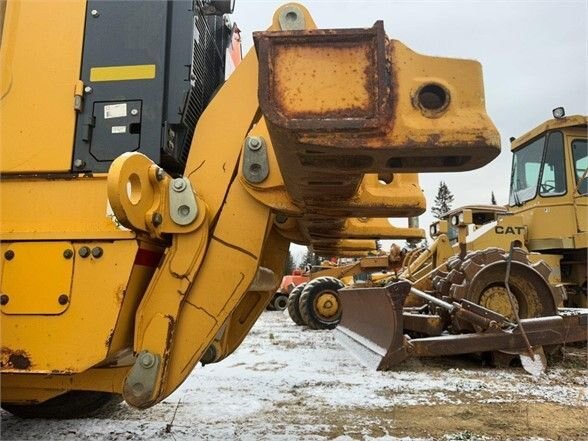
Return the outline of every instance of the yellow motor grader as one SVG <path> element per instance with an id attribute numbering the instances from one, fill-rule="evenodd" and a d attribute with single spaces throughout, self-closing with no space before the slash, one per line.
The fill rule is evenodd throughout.
<path id="1" fill-rule="evenodd" d="M 307 9 L 291 2 L 277 9 L 267 30 L 254 33 L 255 46 L 225 82 L 225 54 L 232 36 L 227 15 L 234 5 L 231 0 L 134 2 L 90 0 L 34 1 L 9 0 L 1 3 L 0 87 L 1 141 L 0 222 L 1 394 L 2 408 L 22 417 L 79 417 L 123 398 L 133 407 L 149 408 L 170 395 L 199 364 L 223 360 L 237 348 L 272 297 L 291 242 L 303 243 L 332 256 L 366 247 L 367 238 L 407 238 L 406 230 L 381 225 L 380 218 L 419 216 L 426 206 L 415 172 L 460 171 L 482 167 L 500 153 L 500 137 L 485 111 L 481 67 L 478 62 L 424 56 L 385 36 L 382 21 L 366 29 L 318 29 Z M 363 229 L 354 228 L 353 218 L 366 218 Z"/>
<path id="2" fill-rule="evenodd" d="M 509 202 L 508 207 L 486 206 L 468 206 L 451 211 L 429 228 L 434 241 L 429 247 L 413 251 L 406 256 L 399 276 L 382 279 L 381 287 L 368 289 L 346 288 L 339 292 L 343 314 L 337 337 L 369 364 L 381 369 L 388 369 L 410 356 L 429 356 L 491 351 L 500 351 L 495 358 L 502 363 L 511 359 L 503 353 L 528 355 L 542 352 L 542 346 L 553 349 L 563 342 L 586 341 L 588 326 L 587 292 L 588 206 L 588 183 L 587 116 L 565 116 L 562 108 L 556 108 L 552 119 L 512 141 L 513 158 Z"/>

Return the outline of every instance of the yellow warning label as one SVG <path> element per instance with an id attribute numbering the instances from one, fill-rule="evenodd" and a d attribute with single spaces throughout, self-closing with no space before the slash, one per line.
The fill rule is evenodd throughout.
<path id="1" fill-rule="evenodd" d="M 90 69 L 90 82 L 116 81 L 154 79 L 156 75 L 156 64 L 149 64 L 147 65 L 137 65 L 115 66 L 95 67 Z"/>

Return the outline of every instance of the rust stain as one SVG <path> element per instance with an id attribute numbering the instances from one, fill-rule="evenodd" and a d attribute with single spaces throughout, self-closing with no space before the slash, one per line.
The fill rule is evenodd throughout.
<path id="1" fill-rule="evenodd" d="M 0 364 L 0 368 L 5 369 L 9 369 L 30 370 L 32 363 L 29 355 L 26 351 L 22 350 L 14 350 L 7 347 L 2 347 L 1 351 Z"/>
<path id="2" fill-rule="evenodd" d="M 109 334 L 105 342 L 105 345 L 107 349 L 109 348 L 112 342 L 114 335 L 114 327 L 109 333 Z"/>
<path id="3" fill-rule="evenodd" d="M 349 71 L 362 79 L 364 92 L 362 96 L 346 97 L 345 102 L 351 101 L 351 103 L 334 108 L 312 111 L 285 112 L 284 99 L 286 91 L 296 91 L 295 86 L 283 87 L 273 62 L 260 63 L 260 76 L 259 89 L 260 103 L 263 113 L 275 125 L 292 130 L 355 130 L 382 131 L 388 124 L 392 115 L 392 103 L 389 91 L 391 78 L 386 52 L 388 45 L 382 22 L 378 21 L 371 29 L 321 30 L 311 30 L 300 32 L 263 32 L 253 33 L 260 60 L 273 60 L 281 54 L 287 57 L 293 54 L 287 54 L 305 47 L 323 53 L 326 59 L 336 52 L 363 54 L 367 63 Z M 314 77 L 316 72 L 310 65 L 308 71 L 293 72 L 300 77 Z M 338 70 L 334 67 L 334 73 Z"/>
<path id="4" fill-rule="evenodd" d="M 123 302 L 124 297 L 126 293 L 126 285 L 124 284 L 120 284 L 116 289 L 115 294 L 116 300 L 119 305 Z"/>

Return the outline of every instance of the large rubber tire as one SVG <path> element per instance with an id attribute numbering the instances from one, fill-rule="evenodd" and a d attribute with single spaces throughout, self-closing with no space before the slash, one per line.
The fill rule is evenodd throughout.
<path id="1" fill-rule="evenodd" d="M 296 286 L 290 293 L 288 297 L 288 303 L 287 307 L 289 315 L 295 324 L 300 326 L 305 324 L 303 320 L 300 313 L 299 302 L 300 296 L 303 290 L 307 283 L 303 283 Z"/>
<path id="2" fill-rule="evenodd" d="M 317 330 L 322 329 L 333 329 L 339 324 L 341 317 L 341 303 L 337 291 L 345 286 L 340 280 L 333 277 L 320 277 L 309 282 L 304 288 L 300 297 L 300 314 L 305 323 L 309 328 Z M 321 314 L 318 305 L 322 296 L 333 296 L 336 303 L 336 307 L 334 312 L 328 316 Z"/>
<path id="3" fill-rule="evenodd" d="M 3 409 L 20 418 L 68 419 L 81 418 L 87 417 L 99 412 L 112 412 L 122 400 L 122 395 L 103 392 L 83 391 L 70 391 L 63 394 L 38 404 L 29 404 L 25 405 L 15 404 L 2 404 Z"/>
<path id="4" fill-rule="evenodd" d="M 274 296 L 271 303 L 273 307 L 274 310 L 279 311 L 284 311 L 288 306 L 288 297 L 282 294 L 279 294 Z"/>

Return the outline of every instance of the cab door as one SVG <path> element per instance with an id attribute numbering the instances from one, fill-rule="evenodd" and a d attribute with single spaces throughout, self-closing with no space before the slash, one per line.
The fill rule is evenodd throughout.
<path id="1" fill-rule="evenodd" d="M 579 233 L 586 233 L 588 226 L 588 161 L 588 153 L 587 140 L 585 136 L 572 136 L 570 144 L 571 150 L 571 155 L 574 177 L 573 184 L 575 188 L 573 192 L 574 202 L 577 224 L 577 229 Z"/>

